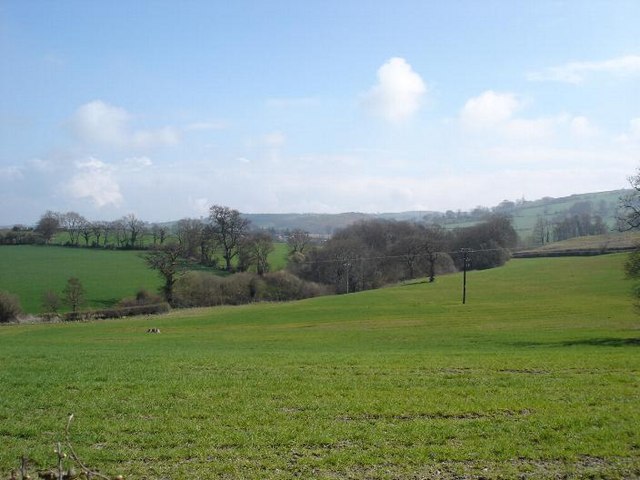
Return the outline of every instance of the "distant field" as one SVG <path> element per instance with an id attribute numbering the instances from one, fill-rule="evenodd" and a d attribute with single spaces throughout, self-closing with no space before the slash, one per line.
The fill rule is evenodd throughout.
<path id="1" fill-rule="evenodd" d="M 141 287 L 155 292 L 162 283 L 158 275 L 153 271 L 147 268 L 138 251 L 114 251 L 98 249 L 33 246 L 0 246 L 0 290 L 6 290 L 19 296 L 24 310 L 29 313 L 41 313 L 41 296 L 48 288 L 59 293 L 64 287 L 68 278 L 74 276 L 79 278 L 87 291 L 87 308 L 104 308 L 112 305 L 122 298 L 133 295 Z M 276 243 L 269 259 L 272 270 L 278 270 L 286 267 L 287 249 L 286 244 Z"/>
<path id="2" fill-rule="evenodd" d="M 554 199 L 543 199 L 530 202 L 517 206 L 511 214 L 514 228 L 523 242 L 528 242 L 538 218 L 540 217 L 552 222 L 558 216 L 564 217 L 577 202 L 591 202 L 593 209 L 592 213 L 601 216 L 610 229 L 615 229 L 617 207 L 620 197 L 629 191 L 619 190 L 617 191 L 592 193 L 575 195 Z M 449 229 L 461 228 L 473 225 L 479 221 L 451 221 L 444 226 Z"/>
<path id="3" fill-rule="evenodd" d="M 534 252 L 550 252 L 569 251 L 592 250 L 601 250 L 621 248 L 633 248 L 640 244 L 640 233 L 636 232 L 626 232 L 624 233 L 613 233 L 609 234 L 577 237 L 562 241 L 550 243 L 527 251 Z"/>
<path id="4" fill-rule="evenodd" d="M 477 478 L 636 478 L 640 477 L 640 322 L 629 298 L 631 284 L 622 277 L 624 254 L 582 258 L 513 260 L 502 268 L 468 273 L 468 305 L 460 303 L 461 275 L 440 276 L 434 284 L 418 283 L 362 293 L 289 303 L 176 311 L 161 317 L 87 323 L 1 327 L 0 332 L 0 477 L 6 476 L 25 452 L 40 467 L 55 465 L 53 446 L 61 437 L 68 412 L 76 414 L 70 433 L 77 453 L 87 464 L 111 475 L 122 473 L 126 478 L 360 479 Z M 148 327 L 160 327 L 161 335 L 145 334 Z"/>
<path id="5" fill-rule="evenodd" d="M 274 250 L 269 257 L 269 260 L 272 270 L 280 270 L 286 266 L 288 250 L 287 244 L 280 242 L 274 242 Z M 71 240 L 67 232 L 60 232 L 53 238 L 52 243 L 58 245 L 63 245 Z M 142 236 L 142 244 L 150 248 L 153 244 L 153 237 L 148 234 Z M 84 238 L 80 238 L 79 245 L 86 248 L 86 243 Z M 95 241 L 95 237 L 91 237 L 89 240 L 89 246 Z M 216 256 L 222 259 L 222 255 L 221 252 Z"/>
<path id="6" fill-rule="evenodd" d="M 274 245 L 274 251 L 269 255 L 268 259 L 271 270 L 274 271 L 281 270 L 285 268 L 287 264 L 288 254 L 289 250 L 286 243 L 275 242 Z"/>
<path id="7" fill-rule="evenodd" d="M 19 295 L 24 311 L 31 313 L 40 313 L 42 294 L 49 289 L 59 293 L 64 287 L 69 277 L 76 277 L 80 279 L 86 291 L 87 307 L 102 308 L 112 305 L 124 297 L 133 296 L 140 287 L 155 291 L 162 283 L 157 274 L 146 267 L 138 252 L 128 251 L 110 251 L 95 249 L 33 246 L 1 246 L 0 251 L 0 289 Z"/>

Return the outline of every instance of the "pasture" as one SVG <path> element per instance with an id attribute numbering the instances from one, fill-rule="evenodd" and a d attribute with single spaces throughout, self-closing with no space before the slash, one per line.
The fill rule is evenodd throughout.
<path id="1" fill-rule="evenodd" d="M 138 289 L 145 288 L 155 292 L 162 283 L 156 272 L 147 268 L 139 253 L 134 251 L 114 251 L 95 249 L 35 246 L 2 246 L 0 250 L 0 290 L 6 290 L 19 296 L 24 311 L 30 313 L 41 313 L 42 294 L 49 289 L 59 293 L 63 290 L 69 277 L 78 277 L 86 290 L 86 307 L 99 309 L 111 306 L 124 297 L 134 296 Z"/>
<path id="2" fill-rule="evenodd" d="M 133 296 L 141 287 L 154 292 L 161 286 L 162 280 L 156 273 L 148 268 L 141 256 L 144 252 L 80 248 L 33 246 L 1 246 L 0 251 L 0 290 L 5 290 L 19 296 L 24 312 L 36 314 L 42 312 L 42 296 L 47 289 L 58 293 L 62 291 L 69 277 L 79 277 L 86 291 L 87 308 L 98 309 L 112 306 L 123 298 Z M 279 270 L 285 267 L 288 252 L 287 245 L 283 243 L 274 243 L 274 250 L 268 258 L 272 270 Z M 227 272 L 215 272 L 223 275 Z"/>
<path id="3" fill-rule="evenodd" d="M 513 260 L 502 268 L 468 273 L 468 305 L 460 305 L 460 274 L 441 277 L 433 284 L 419 282 L 373 291 L 287 303 L 176 311 L 160 317 L 86 323 L 7 326 L 0 328 L 0 445 L 0 475 L 10 472 L 24 453 L 40 467 L 55 465 L 54 444 L 61 438 L 68 413 L 76 414 L 70 433 L 76 452 L 85 463 L 111 475 L 122 474 L 127 478 L 325 478 L 380 479 L 457 478 L 637 478 L 640 474 L 640 323 L 629 298 L 630 284 L 622 277 L 623 254 L 597 257 Z M 159 336 L 144 333 L 153 326 L 161 329 Z"/>

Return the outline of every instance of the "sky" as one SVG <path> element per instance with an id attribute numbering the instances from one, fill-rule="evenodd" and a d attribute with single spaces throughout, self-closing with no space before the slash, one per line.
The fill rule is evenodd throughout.
<path id="1" fill-rule="evenodd" d="M 130 213 L 150 222 L 205 217 L 211 204 L 225 205 L 247 213 L 319 213 L 465 210 L 523 198 L 527 200 L 625 188 L 640 164 L 640 2 L 636 0 L 380 1 L 376 0 L 234 1 L 88 1 L 0 0 L 0 225 L 34 224 L 45 211 L 76 211 L 91 220 L 112 220 Z"/>

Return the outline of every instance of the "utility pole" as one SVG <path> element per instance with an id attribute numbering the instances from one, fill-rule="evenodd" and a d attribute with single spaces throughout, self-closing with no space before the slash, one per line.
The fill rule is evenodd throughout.
<path id="1" fill-rule="evenodd" d="M 470 265 L 469 254 L 472 249 L 466 248 L 461 248 L 461 252 L 463 256 L 463 287 L 462 304 L 466 304 L 466 278 L 467 270 Z"/>
<path id="2" fill-rule="evenodd" d="M 346 292 L 348 295 L 350 286 L 349 283 L 349 278 L 351 263 L 349 262 L 347 262 L 343 264 L 346 268 Z"/>

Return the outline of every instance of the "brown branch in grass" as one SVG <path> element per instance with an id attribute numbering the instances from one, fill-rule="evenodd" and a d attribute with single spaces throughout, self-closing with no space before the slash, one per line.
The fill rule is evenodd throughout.
<path id="1" fill-rule="evenodd" d="M 101 478 L 105 480 L 111 480 L 110 477 L 104 475 L 98 472 L 92 470 L 87 467 L 80 459 L 73 448 L 72 444 L 71 444 L 69 431 L 71 423 L 74 417 L 74 414 L 70 414 L 66 425 L 65 432 L 65 438 L 71 457 L 77 464 L 88 478 L 96 477 Z"/>

